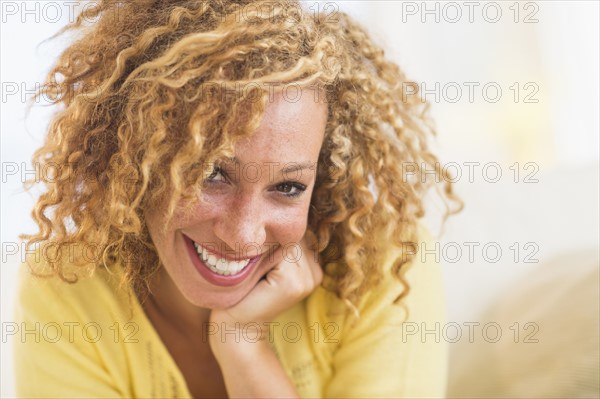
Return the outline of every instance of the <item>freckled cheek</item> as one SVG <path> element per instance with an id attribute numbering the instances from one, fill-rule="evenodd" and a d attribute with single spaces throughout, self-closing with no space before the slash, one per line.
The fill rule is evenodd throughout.
<path id="1" fill-rule="evenodd" d="M 303 237 L 305 233 L 307 225 L 307 209 L 302 208 L 274 215 L 275 216 L 271 221 L 270 226 L 271 233 L 276 241 L 283 244 L 299 242 Z"/>
<path id="2" fill-rule="evenodd" d="M 186 208 L 184 208 L 182 204 L 176 213 L 173 225 L 179 227 L 183 227 L 196 224 L 210 220 L 227 211 L 231 208 L 231 199 L 226 195 L 204 194 L 203 201 L 199 201 Z"/>

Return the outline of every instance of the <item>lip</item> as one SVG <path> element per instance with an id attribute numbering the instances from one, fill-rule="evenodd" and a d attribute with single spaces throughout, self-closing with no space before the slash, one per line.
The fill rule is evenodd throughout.
<path id="1" fill-rule="evenodd" d="M 211 284 L 224 287 L 234 286 L 245 280 L 252 272 L 258 263 L 261 257 L 261 255 L 251 258 L 247 266 L 237 274 L 224 276 L 213 272 L 208 267 L 199 257 L 194 247 L 193 242 L 190 238 L 183 234 L 182 235 L 189 255 L 192 262 L 202 277 Z"/>

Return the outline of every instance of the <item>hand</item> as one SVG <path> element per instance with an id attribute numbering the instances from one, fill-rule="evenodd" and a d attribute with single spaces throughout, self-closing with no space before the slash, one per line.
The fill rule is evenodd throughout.
<path id="1" fill-rule="evenodd" d="M 210 347 L 221 369 L 229 397 L 276 397 L 299 398 L 298 393 L 289 377 L 266 340 L 268 325 L 276 316 L 309 295 L 322 281 L 323 273 L 310 244 L 316 241 L 314 234 L 308 231 L 299 244 L 301 249 L 298 261 L 284 257 L 283 248 L 279 248 L 274 254 L 277 263 L 253 288 L 239 303 L 227 309 L 211 311 L 210 321 L 217 324 L 220 328 L 235 329 L 247 331 L 250 322 L 261 340 L 248 342 L 234 338 L 242 334 L 227 334 L 234 339 L 220 339 L 219 334 L 211 334 L 209 340 Z"/>
<path id="2" fill-rule="evenodd" d="M 220 326 L 224 323 L 230 328 L 244 328 L 249 323 L 264 328 L 279 314 L 303 299 L 311 293 L 321 282 L 323 278 L 323 272 L 316 258 L 315 253 L 309 246 L 316 241 L 313 232 L 308 231 L 300 243 L 301 252 L 299 256 L 295 256 L 290 248 L 285 258 L 282 246 L 275 251 L 274 255 L 278 262 L 256 285 L 245 298 L 235 305 L 227 309 L 216 309 L 211 312 L 210 320 Z M 212 347 L 217 342 L 211 342 Z M 263 330 L 256 332 L 263 334 Z"/>

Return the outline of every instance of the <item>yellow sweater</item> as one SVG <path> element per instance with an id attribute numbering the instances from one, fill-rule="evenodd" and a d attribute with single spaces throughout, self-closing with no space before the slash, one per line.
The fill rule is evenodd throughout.
<path id="1" fill-rule="evenodd" d="M 363 397 L 367 398 L 384 397 L 443 397 L 446 389 L 447 349 L 443 338 L 430 331 L 443 327 L 444 307 L 439 265 L 417 259 L 408 270 L 407 277 L 412 290 L 404 301 L 406 308 L 391 303 L 403 289 L 393 278 L 363 298 L 359 308 L 361 316 L 358 320 L 348 314 L 339 300 L 320 287 L 306 299 L 284 313 L 271 326 L 270 340 L 283 366 L 302 397 Z M 13 334 L 17 395 L 21 397 L 67 397 L 72 398 L 95 397 L 176 398 L 191 397 L 182 374 L 132 292 L 126 289 L 118 290 L 119 272 L 96 271 L 92 278 L 81 279 L 75 284 L 67 284 L 56 278 L 44 279 L 32 277 L 24 264 L 20 271 L 16 319 L 18 333 Z M 222 333 L 217 326 L 213 326 L 212 333 Z M 249 335 L 239 339 L 254 339 Z M 393 254 L 386 261 L 391 263 Z"/>

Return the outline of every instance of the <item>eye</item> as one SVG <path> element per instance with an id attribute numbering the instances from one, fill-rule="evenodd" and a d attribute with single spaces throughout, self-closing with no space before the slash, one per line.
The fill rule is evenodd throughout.
<path id="1" fill-rule="evenodd" d="M 300 183 L 296 182 L 283 182 L 274 187 L 275 189 L 287 197 L 296 197 L 302 194 L 306 190 L 306 186 Z"/>
<path id="2" fill-rule="evenodd" d="M 212 172 L 205 180 L 205 182 L 211 183 L 212 182 L 227 182 L 227 180 L 222 169 L 218 167 L 215 167 Z"/>

